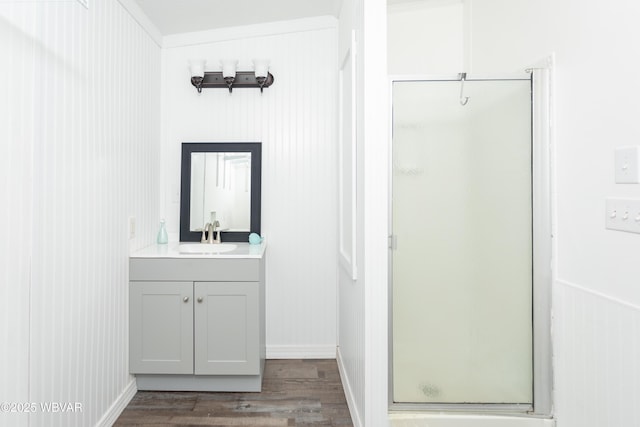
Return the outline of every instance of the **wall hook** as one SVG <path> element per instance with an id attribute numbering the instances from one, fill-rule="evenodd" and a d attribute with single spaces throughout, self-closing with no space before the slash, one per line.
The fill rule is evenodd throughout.
<path id="1" fill-rule="evenodd" d="M 469 99 L 469 97 L 465 97 L 464 94 L 464 85 L 466 78 L 466 73 L 460 73 L 460 79 L 461 83 L 460 92 L 460 97 L 459 101 L 462 106 L 464 106 L 468 103 Z"/>

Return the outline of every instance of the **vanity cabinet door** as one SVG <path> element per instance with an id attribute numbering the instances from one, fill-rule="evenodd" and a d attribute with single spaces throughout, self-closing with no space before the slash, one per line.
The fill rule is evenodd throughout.
<path id="1" fill-rule="evenodd" d="M 194 287 L 195 325 L 195 375 L 260 375 L 259 328 L 259 282 L 196 282 Z"/>
<path id="2" fill-rule="evenodd" d="M 145 374 L 193 374 L 193 282 L 130 282 L 130 372 Z"/>

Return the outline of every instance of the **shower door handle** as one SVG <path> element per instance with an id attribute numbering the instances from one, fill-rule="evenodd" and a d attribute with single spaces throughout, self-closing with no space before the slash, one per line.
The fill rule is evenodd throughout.
<path id="1" fill-rule="evenodd" d="M 389 249 L 394 250 L 398 249 L 397 248 L 397 235 L 393 234 L 388 236 L 389 240 Z"/>

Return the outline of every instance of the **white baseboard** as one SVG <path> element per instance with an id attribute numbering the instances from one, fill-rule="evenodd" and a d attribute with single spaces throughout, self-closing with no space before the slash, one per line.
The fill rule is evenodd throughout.
<path id="1" fill-rule="evenodd" d="M 266 346 L 266 359 L 336 359 L 336 346 L 296 346 L 276 345 Z"/>
<path id="2" fill-rule="evenodd" d="M 345 395 L 352 420 L 354 427 L 364 427 L 358 409 L 356 405 L 354 396 L 349 380 L 349 378 L 346 374 L 346 370 L 341 357 L 340 349 L 338 346 L 337 351 L 337 363 Z"/>
<path id="3" fill-rule="evenodd" d="M 111 427 L 115 422 L 137 392 L 137 386 L 135 378 L 132 378 L 130 382 L 99 421 L 96 425 L 96 427 Z"/>

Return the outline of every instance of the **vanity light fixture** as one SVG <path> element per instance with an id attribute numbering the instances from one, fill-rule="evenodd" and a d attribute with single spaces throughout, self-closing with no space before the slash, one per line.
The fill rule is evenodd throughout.
<path id="1" fill-rule="evenodd" d="M 220 61 L 222 71 L 204 71 L 205 67 L 206 61 L 202 60 L 190 60 L 191 83 L 197 90 L 200 94 L 203 88 L 227 88 L 231 94 L 233 88 L 260 88 L 261 93 L 267 87 L 274 83 L 274 77 L 269 71 L 269 61 L 262 59 L 253 60 L 254 71 L 237 71 L 238 60 L 226 60 Z"/>

